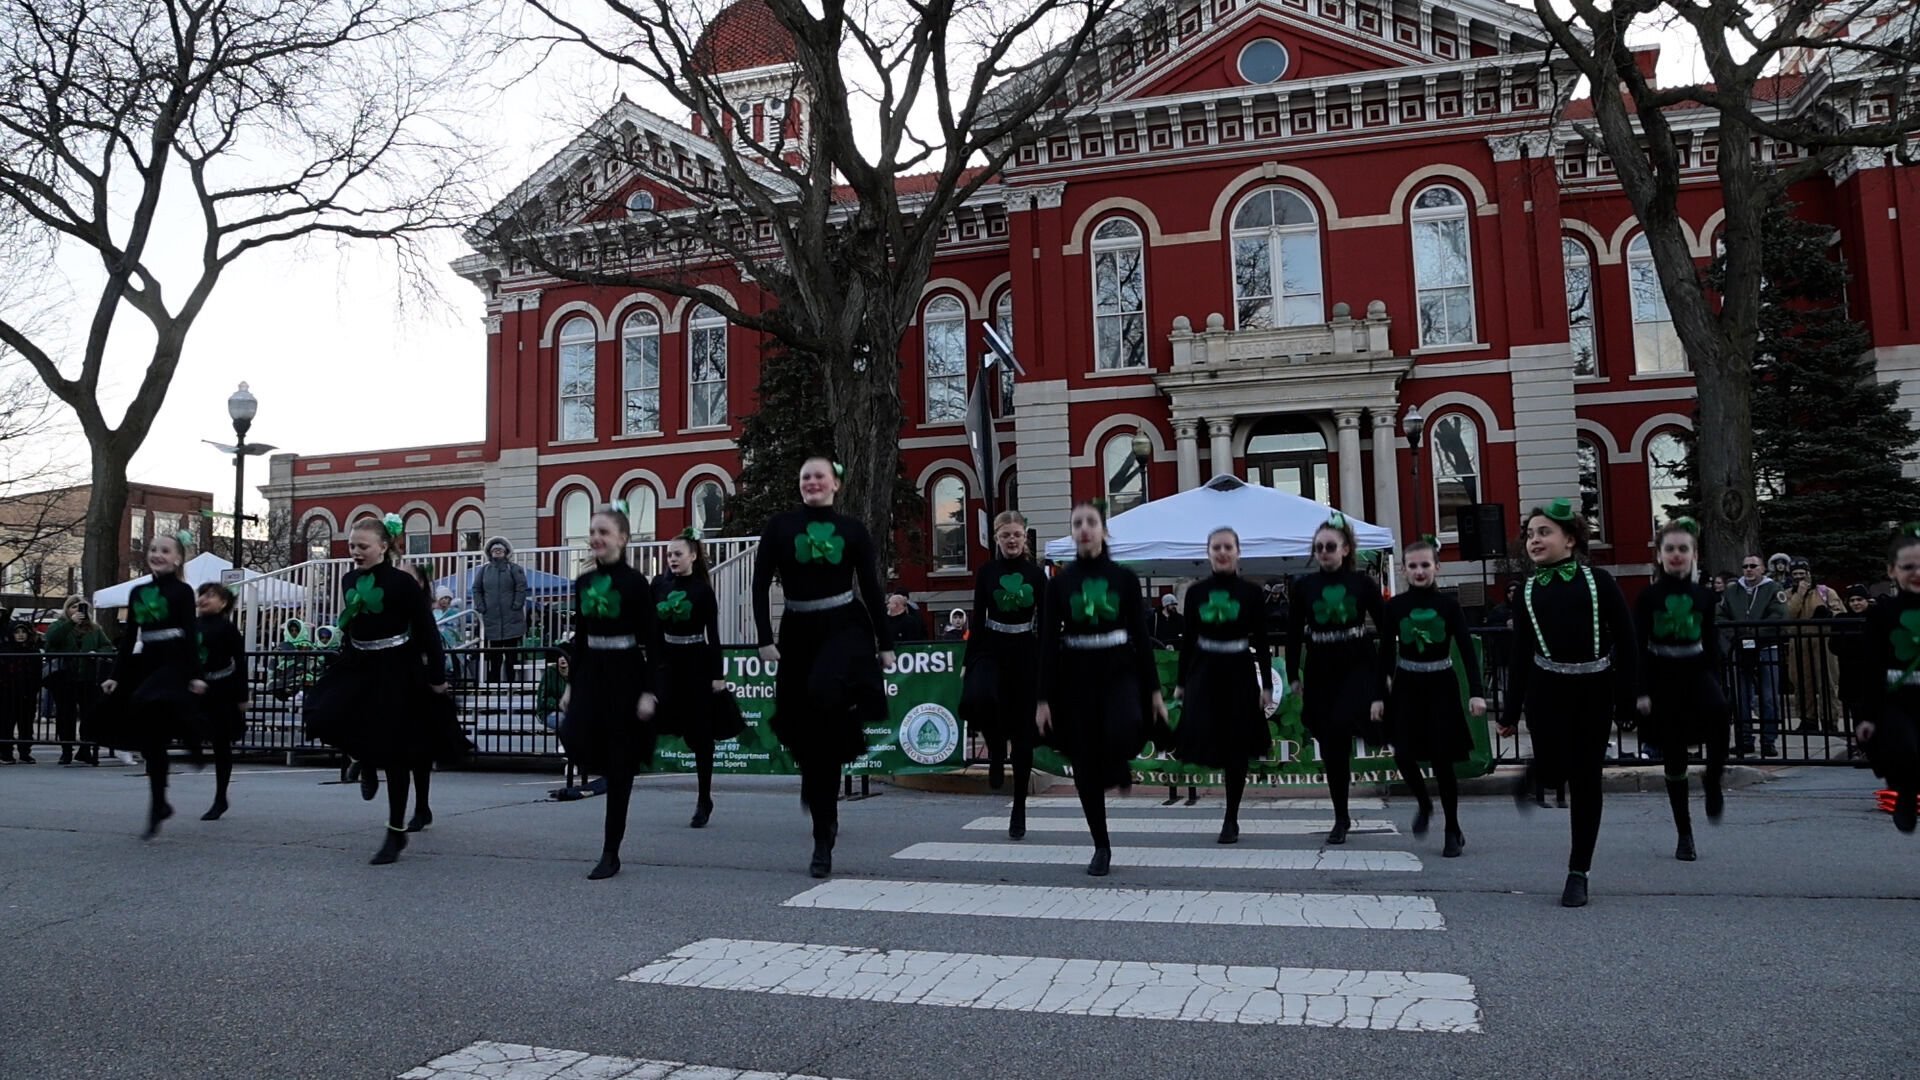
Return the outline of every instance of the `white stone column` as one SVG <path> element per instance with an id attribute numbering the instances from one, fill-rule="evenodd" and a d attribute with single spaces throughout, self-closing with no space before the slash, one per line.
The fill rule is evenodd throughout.
<path id="1" fill-rule="evenodd" d="M 1390 530 L 1398 543 L 1403 544 L 1414 538 L 1402 535 L 1400 520 L 1400 469 L 1395 442 L 1394 415 L 1390 410 L 1376 409 L 1373 413 L 1373 426 L 1372 433 L 1374 494 L 1375 503 L 1373 523 Z"/>
<path id="2" fill-rule="evenodd" d="M 1360 419 L 1359 410 L 1338 410 L 1336 414 L 1339 461 L 1339 510 L 1365 520 L 1364 492 L 1359 423 Z"/>
<path id="3" fill-rule="evenodd" d="M 1210 476 L 1233 475 L 1232 440 L 1233 418 L 1209 418 L 1207 422 L 1210 440 Z"/>
<path id="4" fill-rule="evenodd" d="M 1173 424 L 1176 438 L 1177 474 L 1179 491 L 1191 490 L 1201 485 L 1199 457 L 1197 441 L 1199 420 L 1175 420 Z"/>

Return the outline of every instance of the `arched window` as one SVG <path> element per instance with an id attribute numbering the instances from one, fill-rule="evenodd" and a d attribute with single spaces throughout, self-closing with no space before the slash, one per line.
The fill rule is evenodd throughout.
<path id="1" fill-rule="evenodd" d="M 1101 453 L 1103 484 L 1107 499 L 1109 518 L 1143 503 L 1148 499 L 1147 474 L 1145 465 L 1136 458 L 1133 449 L 1133 434 L 1128 433 L 1111 436 L 1106 442 Z"/>
<path id="2" fill-rule="evenodd" d="M 655 200 L 652 193 L 645 191 L 636 191 L 628 195 L 624 205 L 630 216 L 641 216 L 655 208 Z"/>
<path id="3" fill-rule="evenodd" d="M 480 511 L 471 507 L 461 511 L 456 517 L 454 529 L 456 536 L 458 550 L 462 552 L 480 551 L 484 530 L 484 518 Z"/>
<path id="4" fill-rule="evenodd" d="M 656 540 L 658 528 L 657 523 L 658 497 L 653 486 L 643 481 L 637 481 L 627 488 L 623 497 L 628 505 L 627 510 L 631 531 L 631 539 L 637 543 Z"/>
<path id="5" fill-rule="evenodd" d="M 1570 237 L 1563 237 L 1562 246 L 1566 301 L 1573 358 L 1573 369 L 1576 377 L 1591 377 L 1599 374 L 1591 261 L 1587 248 L 1583 243 Z"/>
<path id="6" fill-rule="evenodd" d="M 1684 474 L 1686 459 L 1686 448 L 1680 437 L 1672 431 L 1663 431 L 1653 435 L 1646 444 L 1649 491 L 1652 511 L 1652 526 L 1655 530 L 1665 521 L 1678 514 L 1682 501 L 1682 492 L 1686 485 Z"/>
<path id="7" fill-rule="evenodd" d="M 1414 201 L 1411 213 L 1416 294 L 1421 347 L 1433 347 L 1475 343 L 1473 278 L 1467 202 L 1460 193 L 1444 185 L 1425 188 Z"/>
<path id="8" fill-rule="evenodd" d="M 308 520 L 303 530 L 303 540 L 305 559 L 309 561 L 318 561 L 332 558 L 332 529 L 325 519 L 316 517 Z"/>
<path id="9" fill-rule="evenodd" d="M 728 424 L 727 397 L 728 360 L 727 323 L 725 317 L 704 305 L 694 312 L 688 323 L 689 355 L 690 428 L 721 427 Z"/>
<path id="10" fill-rule="evenodd" d="M 937 570 L 964 569 L 967 565 L 965 484 L 959 476 L 948 473 L 935 480 L 930 489 L 928 502 L 931 514 L 933 559 Z"/>
<path id="11" fill-rule="evenodd" d="M 1593 440 L 1582 438 L 1577 441 L 1577 464 L 1583 516 L 1588 520 L 1593 540 L 1600 541 L 1605 539 L 1605 524 L 1603 480 L 1604 458 Z"/>
<path id="12" fill-rule="evenodd" d="M 1432 422 L 1430 440 L 1434 482 L 1437 534 L 1449 538 L 1457 536 L 1457 513 L 1467 506 L 1481 501 L 1481 445 L 1477 424 L 1467 414 L 1456 412 L 1443 415 Z"/>
<path id="13" fill-rule="evenodd" d="M 926 418 L 928 422 L 959 421 L 966 417 L 967 379 L 966 311 L 960 300 L 951 295 L 941 295 L 931 300 L 925 307 L 922 322 L 925 384 Z"/>
<path id="14" fill-rule="evenodd" d="M 638 311 L 626 318 L 622 331 L 624 418 L 623 435 L 655 433 L 660 432 L 660 321 L 652 311 Z"/>
<path id="15" fill-rule="evenodd" d="M 591 319 L 575 318 L 562 325 L 558 343 L 559 440 L 589 440 L 595 437 L 595 330 Z"/>
<path id="16" fill-rule="evenodd" d="M 690 503 L 690 511 L 693 526 L 700 538 L 705 539 L 720 535 L 724 522 L 725 512 L 725 490 L 721 484 L 711 479 L 700 483 L 693 490 Z"/>
<path id="17" fill-rule="evenodd" d="M 1144 250 L 1140 228 L 1128 218 L 1108 218 L 1095 229 L 1092 243 L 1095 320 L 1096 368 L 1101 371 L 1146 367 L 1146 334 Z"/>
<path id="18" fill-rule="evenodd" d="M 1014 309 L 1011 289 L 1002 292 L 995 306 L 994 326 L 1008 346 L 1012 346 L 1014 327 Z M 1002 363 L 1001 368 L 1001 399 L 999 403 L 999 416 L 1011 416 L 1015 414 L 1014 401 L 1015 371 L 1012 365 Z"/>
<path id="19" fill-rule="evenodd" d="M 577 488 L 568 492 L 563 498 L 561 505 L 561 545 L 570 548 L 583 548 L 587 545 L 592 515 L 592 499 L 586 491 Z"/>
<path id="20" fill-rule="evenodd" d="M 430 518 L 424 512 L 416 511 L 405 516 L 403 524 L 406 548 L 405 554 L 410 556 L 428 554 L 431 550 L 432 543 Z"/>
<path id="21" fill-rule="evenodd" d="M 1237 326 L 1242 329 L 1263 329 L 1275 327 L 1325 323 L 1319 229 L 1316 215 L 1306 200 L 1291 190 L 1275 188 L 1254 193 L 1241 204 L 1233 219 L 1233 263 Z"/>
<path id="22" fill-rule="evenodd" d="M 1646 236 L 1642 232 L 1629 243 L 1626 256 L 1634 330 L 1635 367 L 1638 373 L 1683 372 L 1687 370 L 1686 358 L 1672 320 Z"/>

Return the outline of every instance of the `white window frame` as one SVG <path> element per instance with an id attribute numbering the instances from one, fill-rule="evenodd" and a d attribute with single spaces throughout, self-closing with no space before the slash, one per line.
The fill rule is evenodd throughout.
<path id="1" fill-rule="evenodd" d="M 556 340 L 555 352 L 558 411 L 556 432 L 558 441 L 589 441 L 596 437 L 595 392 L 597 381 L 597 336 L 592 320 L 576 316 L 563 324 Z M 569 381 L 570 369 L 576 371 L 583 358 L 586 365 L 584 379 Z M 570 405 L 575 411 L 570 415 Z"/>
<path id="2" fill-rule="evenodd" d="M 324 518 L 316 517 L 309 519 L 303 529 L 302 540 L 302 549 L 307 561 L 319 561 L 331 558 L 333 541 L 332 528 Z"/>
<path id="3" fill-rule="evenodd" d="M 1575 378 L 1593 378 L 1601 376 L 1597 322 L 1596 279 L 1593 271 L 1594 261 L 1586 245 L 1572 236 L 1562 235 L 1562 248 L 1564 284 L 1568 314 L 1570 342 L 1574 361 L 1573 370 Z M 1587 358 L 1584 366 L 1581 359 L 1583 349 Z"/>
<path id="4" fill-rule="evenodd" d="M 653 311 L 641 310 L 632 313 L 623 321 L 622 332 L 622 434 L 627 435 L 658 434 L 661 430 L 661 321 Z M 634 416 L 636 401 L 643 411 L 650 408 L 652 415 L 651 425 Z"/>
<path id="5" fill-rule="evenodd" d="M 657 539 L 659 501 L 658 494 L 652 485 L 644 481 L 637 481 L 626 489 L 624 496 L 631 530 L 631 539 L 636 542 L 651 542 Z"/>
<path id="6" fill-rule="evenodd" d="M 1663 440 L 1669 440 L 1676 449 L 1679 461 L 1685 461 L 1685 448 L 1676 429 L 1666 428 L 1655 432 L 1648 437 L 1643 455 L 1647 471 L 1647 486 L 1651 516 L 1649 542 L 1666 518 L 1667 512 L 1656 492 L 1655 482 L 1658 475 L 1665 470 L 1655 464 L 1655 446 Z M 1684 490 L 1685 480 L 1675 476 L 1672 490 L 1676 503 L 1680 491 Z"/>
<path id="7" fill-rule="evenodd" d="M 1144 235 L 1138 224 L 1125 216 L 1112 216 L 1096 224 L 1089 247 L 1091 268 L 1095 371 L 1146 370 L 1150 365 L 1146 333 L 1147 285 Z M 1138 282 L 1139 304 L 1137 308 L 1115 307 L 1111 310 L 1102 310 L 1101 298 L 1102 256 L 1110 256 L 1117 273 L 1120 257 L 1130 252 L 1136 260 L 1133 276 Z M 1129 331 L 1135 328 L 1140 346 L 1138 364 L 1123 363 Z M 1109 364 L 1107 344 L 1113 341 L 1115 362 Z M 1117 280 L 1113 290 L 1117 299 L 1122 291 Z"/>
<path id="8" fill-rule="evenodd" d="M 1606 503 L 1606 474 L 1607 458 L 1598 439 L 1582 434 L 1576 441 L 1576 472 L 1584 471 L 1584 464 L 1579 461 L 1583 449 L 1591 452 L 1594 464 L 1593 505 L 1591 509 L 1584 507 L 1585 491 L 1581 492 L 1583 504 L 1582 509 L 1588 520 L 1592 540 L 1597 543 L 1605 541 L 1607 512 Z"/>
<path id="9" fill-rule="evenodd" d="M 968 395 L 967 379 L 968 373 L 967 315 L 964 303 L 953 294 L 939 294 L 928 300 L 923 309 L 921 322 L 922 338 L 925 418 L 928 423 L 951 423 L 965 421 Z"/>
<path id="10" fill-rule="evenodd" d="M 407 556 L 425 555 L 431 553 L 431 520 L 424 512 L 416 510 L 408 513 L 403 520 L 403 532 Z"/>
<path id="11" fill-rule="evenodd" d="M 1113 516 L 1143 504 L 1151 499 L 1150 470 L 1151 461 L 1141 468 L 1136 478 L 1139 489 L 1137 494 L 1123 489 L 1115 489 L 1112 485 L 1112 478 L 1119 470 L 1118 466 L 1133 458 L 1133 432 L 1127 431 L 1110 436 L 1102 445 L 1099 459 L 1101 488 L 1108 502 L 1108 517 Z M 1121 448 L 1116 455 L 1115 446 Z"/>
<path id="12" fill-rule="evenodd" d="M 1284 186 L 1270 186 L 1251 193 L 1235 207 L 1228 251 L 1230 276 L 1233 284 L 1236 329 L 1259 329 L 1322 324 L 1326 323 L 1324 251 L 1321 242 L 1321 223 L 1313 203 L 1300 193 Z M 1285 240 L 1311 236 L 1315 259 L 1314 289 L 1303 292 L 1288 292 L 1285 288 Z M 1257 240 L 1266 243 L 1268 267 L 1266 292 L 1242 295 L 1237 253 L 1241 242 Z M 1240 226 L 1240 217 L 1256 199 L 1266 199 L 1272 211 L 1281 197 L 1297 200 L 1309 216 L 1309 222 L 1279 225 L 1280 213 L 1269 213 L 1275 224 L 1260 226 Z M 1265 302 L 1269 312 L 1265 323 L 1247 320 L 1241 308 L 1248 302 Z M 1288 311 L 1292 300 L 1313 301 L 1312 313 Z"/>
<path id="13" fill-rule="evenodd" d="M 1467 411 L 1456 410 L 1443 413 L 1430 421 L 1427 440 L 1425 444 L 1431 478 L 1430 496 L 1434 511 L 1435 535 L 1444 541 L 1458 541 L 1457 521 L 1449 516 L 1441 497 L 1442 481 L 1468 480 L 1472 485 L 1462 506 L 1483 502 L 1486 468 L 1484 439 L 1475 415 Z M 1467 474 L 1450 471 L 1443 478 L 1441 470 L 1442 460 L 1439 444 L 1441 425 L 1456 422 L 1472 438 L 1463 440 L 1471 454 L 1473 471 Z"/>
<path id="14" fill-rule="evenodd" d="M 1413 199 L 1409 213 L 1416 295 L 1414 309 L 1420 347 L 1437 349 L 1477 344 L 1477 302 L 1473 245 L 1471 203 L 1458 189 L 1446 184 L 1435 184 L 1422 189 Z M 1464 241 L 1464 282 L 1435 283 L 1428 280 L 1429 272 L 1423 269 L 1420 254 L 1422 233 L 1457 223 Z M 1437 329 L 1426 324 L 1423 318 L 1424 300 L 1430 294 L 1444 294 L 1441 309 L 1444 316 L 1448 312 L 1447 298 L 1464 293 L 1467 318 L 1464 327 L 1456 327 L 1449 316 Z M 1428 195 L 1437 191 L 1448 193 L 1456 202 L 1443 207 L 1420 207 L 1420 202 Z"/>
<path id="15" fill-rule="evenodd" d="M 724 510 L 727 493 L 724 485 L 716 479 L 710 477 L 697 483 L 689 493 L 688 510 L 689 521 L 695 529 L 699 538 L 704 540 L 719 536 L 725 524 Z M 707 522 L 701 520 L 704 504 L 702 493 L 709 489 L 719 490 L 721 500 L 721 510 L 719 520 Z"/>
<path id="16" fill-rule="evenodd" d="M 928 506 L 930 517 L 930 554 L 936 572 L 945 571 L 950 572 L 967 570 L 969 563 L 969 547 L 966 534 L 967 494 L 965 480 L 957 473 L 948 472 L 938 475 L 928 488 Z M 943 487 L 949 492 L 956 492 L 959 508 L 958 521 L 941 521 L 940 509 L 943 498 Z M 944 554 L 943 537 L 957 537 L 957 560 Z"/>
<path id="17" fill-rule="evenodd" d="M 727 318 L 711 308 L 703 305 L 694 311 L 687 323 L 688 391 L 688 425 L 689 429 L 722 428 L 730 423 L 727 412 L 728 368 L 728 324 Z M 707 343 L 709 357 L 718 356 L 718 379 L 699 380 L 695 358 L 703 341 Z M 719 387 L 717 396 L 712 394 L 712 387 Z"/>
<path id="18" fill-rule="evenodd" d="M 1640 232 L 1626 245 L 1625 260 L 1628 277 L 1630 307 L 1634 331 L 1634 357 L 1636 374 L 1681 374 L 1690 370 L 1660 283 L 1658 273 L 1645 232 Z"/>
<path id="19" fill-rule="evenodd" d="M 654 211 L 656 205 L 656 201 L 652 193 L 643 190 L 630 193 L 625 200 L 625 209 L 629 216 L 637 216 Z"/>
<path id="20" fill-rule="evenodd" d="M 485 539 L 485 523 L 484 514 L 476 508 L 468 507 L 456 513 L 454 524 L 454 533 L 456 550 L 461 552 L 480 551 Z M 472 543 L 468 544 L 468 537 L 472 537 Z"/>
<path id="21" fill-rule="evenodd" d="M 1001 293 L 995 304 L 994 313 L 995 328 L 1010 347 L 1013 341 L 1014 323 L 1014 308 L 1012 290 L 1008 289 Z M 1004 417 L 1015 416 L 1015 383 L 1016 373 L 1012 365 L 1002 362 L 1001 367 L 1000 392 L 997 415 Z"/>
<path id="22" fill-rule="evenodd" d="M 563 493 L 559 503 L 559 528 L 561 546 L 569 548 L 583 548 L 587 546 L 594 508 L 591 494 L 583 488 L 574 487 Z M 578 526 L 577 535 L 573 526 L 577 517 Z"/>

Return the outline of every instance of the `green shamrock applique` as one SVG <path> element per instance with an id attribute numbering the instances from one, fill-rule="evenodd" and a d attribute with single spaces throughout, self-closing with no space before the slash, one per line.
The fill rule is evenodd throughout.
<path id="1" fill-rule="evenodd" d="M 1232 622 L 1240 616 L 1241 605 L 1230 593 L 1223 591 L 1211 591 L 1207 600 L 1200 608 L 1199 615 L 1201 622 L 1214 625 Z"/>
<path id="2" fill-rule="evenodd" d="M 614 589 L 611 577 L 600 573 L 592 579 L 580 595 L 580 610 L 583 617 L 611 619 L 618 618 L 621 610 L 621 595 Z"/>
<path id="3" fill-rule="evenodd" d="M 807 525 L 804 534 L 795 538 L 795 551 L 797 560 L 803 564 L 819 561 L 838 566 L 844 558 L 845 539 L 837 535 L 836 526 L 831 522 L 815 522 Z"/>
<path id="4" fill-rule="evenodd" d="M 1011 574 L 1000 577 L 999 586 L 994 593 L 994 601 L 997 608 L 1004 613 L 1016 613 L 1031 609 L 1034 603 L 1034 592 L 1032 586 L 1020 574 Z"/>
<path id="5" fill-rule="evenodd" d="M 681 590 L 673 590 L 664 599 L 655 605 L 658 617 L 665 621 L 682 622 L 688 621 L 692 614 L 692 606 L 686 592 Z"/>
<path id="6" fill-rule="evenodd" d="M 166 620 L 170 609 L 167 600 L 158 588 L 148 587 L 137 591 L 131 603 L 134 621 L 141 626 L 150 626 L 158 624 Z"/>
<path id="7" fill-rule="evenodd" d="M 1118 615 L 1117 599 L 1109 593 L 1109 584 L 1106 580 L 1095 578 L 1083 582 L 1070 604 L 1070 615 L 1076 622 L 1095 623 L 1105 619 L 1116 619 Z"/>
<path id="8" fill-rule="evenodd" d="M 1313 614 L 1316 622 L 1323 625 L 1348 622 L 1354 618 L 1357 609 L 1355 599 L 1349 595 L 1345 585 L 1328 585 L 1313 603 Z"/>
<path id="9" fill-rule="evenodd" d="M 369 574 L 359 578 L 353 587 L 347 591 L 339 625 L 343 627 L 360 614 L 377 614 L 384 611 L 384 590 L 375 583 L 373 576 Z"/>
<path id="10" fill-rule="evenodd" d="M 1701 635 L 1701 616 L 1694 608 L 1693 597 L 1685 595 L 1673 595 L 1665 600 L 1665 610 L 1656 614 L 1653 627 L 1653 635 L 1659 639 L 1684 642 L 1698 641 Z"/>
<path id="11" fill-rule="evenodd" d="M 1439 644 L 1445 640 L 1446 630 L 1444 622 L 1436 610 L 1427 608 L 1416 608 L 1400 621 L 1399 632 L 1401 638 L 1423 648 Z"/>
<path id="12" fill-rule="evenodd" d="M 1891 632 L 1891 642 L 1896 660 L 1910 667 L 1920 664 L 1920 610 L 1912 610 L 1901 615 L 1898 626 Z"/>

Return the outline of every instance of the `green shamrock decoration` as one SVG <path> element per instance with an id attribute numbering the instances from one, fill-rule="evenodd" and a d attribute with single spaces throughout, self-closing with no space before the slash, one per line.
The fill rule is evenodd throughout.
<path id="1" fill-rule="evenodd" d="M 1328 585 L 1313 603 L 1313 614 L 1316 622 L 1322 625 L 1344 623 L 1354 618 L 1357 610 L 1354 598 L 1350 596 L 1345 585 Z"/>
<path id="2" fill-rule="evenodd" d="M 1032 586 L 1020 574 L 1010 574 L 1000 577 L 999 587 L 994 594 L 995 605 L 1000 611 L 1010 613 L 1021 612 L 1034 607 L 1034 594 Z"/>
<path id="3" fill-rule="evenodd" d="M 1199 616 L 1202 622 L 1215 625 L 1232 622 L 1240 616 L 1241 604 L 1227 591 L 1212 591 L 1200 609 Z"/>
<path id="4" fill-rule="evenodd" d="M 614 590 L 611 576 L 597 573 L 580 595 L 580 610 L 583 617 L 611 619 L 618 618 L 621 610 L 621 595 Z"/>
<path id="5" fill-rule="evenodd" d="M 346 592 L 340 623 L 343 627 L 360 614 L 377 614 L 384 611 L 384 590 L 376 584 L 372 575 L 368 574 L 359 578 L 353 587 Z"/>
<path id="6" fill-rule="evenodd" d="M 836 535 L 836 526 L 831 522 L 815 522 L 807 525 L 804 535 L 795 538 L 796 559 L 803 564 L 819 561 L 839 566 L 844 556 L 845 539 Z"/>
<path id="7" fill-rule="evenodd" d="M 692 614 L 692 607 L 686 593 L 681 590 L 674 590 L 669 593 L 665 599 L 655 605 L 658 617 L 665 621 L 682 622 L 688 621 Z"/>
<path id="8" fill-rule="evenodd" d="M 1427 608 L 1416 608 L 1400 621 L 1399 634 L 1402 640 L 1415 643 L 1417 647 L 1424 648 L 1440 644 L 1446 639 L 1446 630 L 1444 622 L 1436 610 Z"/>
<path id="9" fill-rule="evenodd" d="M 1578 564 L 1570 560 L 1563 563 L 1539 569 L 1535 575 L 1535 585 L 1544 586 L 1551 584 L 1556 575 L 1561 581 L 1570 582 L 1578 575 Z"/>
<path id="10" fill-rule="evenodd" d="M 1655 615 L 1653 635 L 1659 639 L 1684 642 L 1698 641 L 1701 635 L 1701 615 L 1695 611 L 1693 597 L 1686 595 L 1673 595 L 1665 600 L 1665 610 Z"/>
<path id="11" fill-rule="evenodd" d="M 1109 583 L 1103 579 L 1095 578 L 1084 581 L 1070 604 L 1070 616 L 1077 622 L 1096 623 L 1104 619 L 1116 619 L 1118 615 L 1117 598 L 1109 594 Z"/>
<path id="12" fill-rule="evenodd" d="M 132 601 L 133 620 L 140 626 L 151 626 L 163 622 L 168 616 L 170 608 L 165 597 L 158 588 L 148 587 L 136 591 Z"/>
<path id="13" fill-rule="evenodd" d="M 1896 660 L 1911 667 L 1920 663 L 1920 610 L 1912 610 L 1901 615 L 1898 626 L 1892 631 L 1891 642 Z"/>

